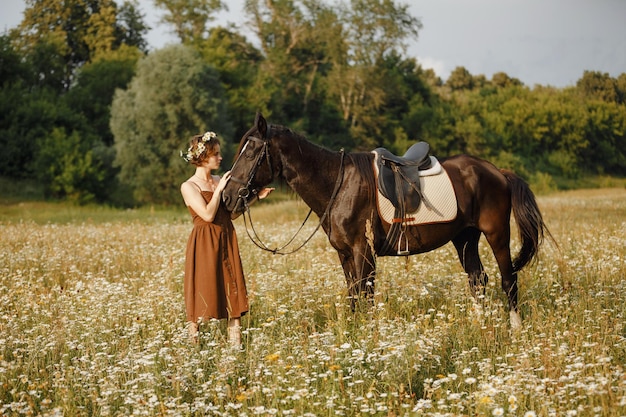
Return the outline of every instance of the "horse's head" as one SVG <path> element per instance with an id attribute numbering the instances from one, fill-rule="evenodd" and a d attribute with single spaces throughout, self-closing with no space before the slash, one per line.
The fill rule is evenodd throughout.
<path id="1" fill-rule="evenodd" d="M 226 209 L 235 215 L 243 213 L 249 203 L 253 201 L 259 191 L 273 180 L 274 174 L 270 152 L 270 139 L 269 134 L 271 129 L 261 114 L 257 113 L 254 125 L 241 139 L 236 158 L 231 170 L 231 178 L 221 194 Z"/>

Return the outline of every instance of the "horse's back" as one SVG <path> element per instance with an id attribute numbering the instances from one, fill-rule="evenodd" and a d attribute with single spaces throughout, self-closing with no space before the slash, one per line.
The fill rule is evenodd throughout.
<path id="1" fill-rule="evenodd" d="M 460 212 L 470 217 L 478 215 L 472 212 L 479 207 L 483 209 L 490 207 L 507 210 L 502 205 L 510 206 L 510 189 L 506 178 L 496 166 L 489 161 L 470 155 L 462 154 L 443 159 L 440 162 L 448 174 L 455 190 Z"/>
<path id="2" fill-rule="evenodd" d="M 507 187 L 506 179 L 499 169 L 492 163 L 481 158 L 465 154 L 461 154 L 447 158 L 441 159 L 440 162 L 443 167 L 451 178 L 465 181 L 467 186 L 477 185 L 482 182 L 486 181 L 494 186 L 500 186 Z"/>

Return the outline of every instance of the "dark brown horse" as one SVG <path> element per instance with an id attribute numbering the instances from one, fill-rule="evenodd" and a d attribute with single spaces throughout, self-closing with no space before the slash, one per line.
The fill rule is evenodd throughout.
<path id="1" fill-rule="evenodd" d="M 241 214 L 254 199 L 256 192 L 278 178 L 287 183 L 318 216 L 332 246 L 337 250 L 347 283 L 349 293 L 353 300 L 363 294 L 372 297 L 376 269 L 375 256 L 397 256 L 396 252 L 383 250 L 388 230 L 390 226 L 379 217 L 376 200 L 376 184 L 373 169 L 374 155 L 370 152 L 345 153 L 328 150 L 310 142 L 286 127 L 268 124 L 261 115 L 257 114 L 255 124 L 242 138 L 236 160 L 231 171 L 231 179 L 223 191 L 223 204 L 235 216 Z M 440 161 L 450 178 L 457 197 L 457 217 L 450 222 L 411 226 L 407 228 L 408 254 L 416 254 L 434 250 L 450 241 L 454 244 L 474 295 L 485 287 L 488 279 L 480 259 L 478 247 L 480 235 L 484 234 L 495 256 L 502 278 L 502 288 L 507 296 L 512 327 L 519 327 L 517 273 L 535 256 L 547 230 L 533 194 L 527 184 L 514 173 L 498 169 L 491 163 L 471 156 L 459 155 Z M 522 249 L 513 261 L 510 251 L 510 220 L 512 210 L 519 230 Z"/>

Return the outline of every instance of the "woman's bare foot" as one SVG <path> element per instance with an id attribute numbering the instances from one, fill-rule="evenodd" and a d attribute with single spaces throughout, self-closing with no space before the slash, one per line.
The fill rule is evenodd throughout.
<path id="1" fill-rule="evenodd" d="M 237 349 L 241 349 L 242 345 L 241 340 L 241 331 L 240 318 L 234 319 L 229 319 L 228 324 L 228 331 L 229 341 L 231 346 Z"/>
<path id="2" fill-rule="evenodd" d="M 197 344 L 198 342 L 199 331 L 198 330 L 198 324 L 194 322 L 188 322 L 188 331 L 190 340 L 193 344 Z"/>

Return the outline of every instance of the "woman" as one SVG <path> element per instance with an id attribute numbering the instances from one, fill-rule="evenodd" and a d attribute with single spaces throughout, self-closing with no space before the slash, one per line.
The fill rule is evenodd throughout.
<path id="1" fill-rule="evenodd" d="M 227 319 L 229 340 L 234 347 L 241 348 L 240 318 L 248 311 L 248 298 L 235 230 L 228 212 L 220 205 L 222 192 L 230 177 L 230 172 L 226 172 L 221 178 L 211 172 L 218 169 L 222 160 L 219 140 L 214 132 L 207 132 L 203 135 L 197 135 L 192 138 L 187 153 L 182 157 L 195 166 L 195 174 L 181 185 L 181 191 L 184 201 L 192 216 L 193 228 L 188 240 L 186 251 L 184 290 L 189 336 L 195 344 L 198 340 L 198 326 L 200 321 L 210 319 Z M 269 188 L 259 192 L 259 198 L 265 198 L 273 189 Z"/>

